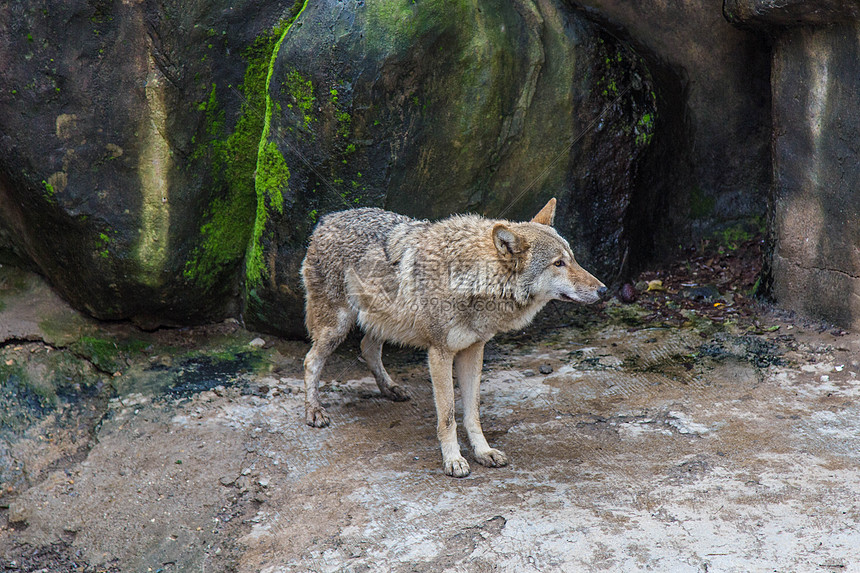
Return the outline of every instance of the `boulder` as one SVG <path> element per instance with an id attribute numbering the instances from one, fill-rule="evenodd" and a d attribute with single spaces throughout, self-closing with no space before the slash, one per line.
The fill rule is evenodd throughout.
<path id="1" fill-rule="evenodd" d="M 377 206 L 419 218 L 440 218 L 459 211 L 518 220 L 530 218 L 552 195 L 560 199 L 556 227 L 570 240 L 581 263 L 608 283 L 618 276 L 630 244 L 624 227 L 639 161 L 650 145 L 658 118 L 653 81 L 643 60 L 628 46 L 556 0 L 485 0 L 480 3 L 326 0 L 309 3 L 276 51 L 271 70 L 265 130 L 257 170 L 258 212 L 247 265 L 248 304 L 245 319 L 256 328 L 287 334 L 303 334 L 303 297 L 299 271 L 311 229 L 324 213 L 358 206 Z"/>
<path id="2" fill-rule="evenodd" d="M 0 182 L 0 260 L 37 270 L 72 304 L 101 319 L 133 319 L 147 326 L 205 321 L 236 312 L 244 254 L 253 224 L 256 202 L 252 181 L 262 120 L 248 112 L 268 67 L 259 65 L 255 77 L 245 75 L 256 57 L 267 62 L 276 36 L 269 31 L 290 14 L 290 3 L 231 2 L 214 0 L 190 4 L 176 0 L 131 2 L 75 0 L 60 3 L 43 0 L 0 4 Z"/>

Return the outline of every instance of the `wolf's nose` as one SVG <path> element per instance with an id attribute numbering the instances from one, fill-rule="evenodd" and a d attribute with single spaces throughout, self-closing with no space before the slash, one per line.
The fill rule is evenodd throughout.
<path id="1" fill-rule="evenodd" d="M 599 299 L 603 299 L 605 298 L 608 291 L 607 287 L 603 286 L 597 290 L 597 295 L 601 298 Z"/>

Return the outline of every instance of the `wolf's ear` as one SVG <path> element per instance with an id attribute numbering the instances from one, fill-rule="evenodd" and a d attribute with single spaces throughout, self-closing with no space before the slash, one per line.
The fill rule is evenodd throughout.
<path id="1" fill-rule="evenodd" d="M 530 222 L 551 226 L 553 225 L 556 208 L 556 199 L 552 198 Z"/>
<path id="2" fill-rule="evenodd" d="M 493 241 L 496 248 L 501 256 L 517 255 L 526 250 L 527 246 L 526 241 L 503 223 L 498 223 L 493 227 L 492 234 Z"/>

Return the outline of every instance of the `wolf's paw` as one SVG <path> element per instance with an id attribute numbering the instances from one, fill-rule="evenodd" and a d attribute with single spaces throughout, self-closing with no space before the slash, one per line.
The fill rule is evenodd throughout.
<path id="1" fill-rule="evenodd" d="M 459 457 L 444 461 L 444 470 L 446 475 L 460 478 L 468 476 L 470 473 L 470 468 L 468 462 L 461 456 Z"/>
<path id="2" fill-rule="evenodd" d="M 325 410 L 322 406 L 306 406 L 306 422 L 308 426 L 319 428 L 327 427 L 330 423 L 330 419 Z"/>
<path id="3" fill-rule="evenodd" d="M 500 467 L 508 465 L 508 459 L 506 455 L 499 450 L 492 448 L 482 452 L 475 452 L 475 459 L 481 464 L 487 467 Z"/>
<path id="4" fill-rule="evenodd" d="M 403 388 L 402 386 L 394 384 L 389 386 L 383 390 L 381 390 L 383 396 L 391 401 L 400 402 L 406 401 L 410 400 L 410 397 Z"/>

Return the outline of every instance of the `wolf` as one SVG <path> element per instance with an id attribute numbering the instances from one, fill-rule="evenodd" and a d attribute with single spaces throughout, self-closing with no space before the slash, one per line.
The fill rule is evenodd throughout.
<path id="1" fill-rule="evenodd" d="M 320 428 L 331 422 L 319 399 L 318 386 L 323 365 L 356 323 L 365 332 L 360 348 L 383 396 L 394 401 L 408 400 L 408 395 L 389 375 L 380 359 L 384 341 L 426 349 L 437 416 L 437 436 L 441 446 L 444 473 L 463 478 L 471 472 L 457 442 L 453 377 L 455 371 L 462 396 L 463 422 L 476 462 L 489 467 L 507 466 L 508 456 L 489 445 L 482 432 L 479 414 L 479 387 L 485 343 L 498 333 L 525 327 L 550 300 L 593 303 L 604 297 L 608 288 L 578 264 L 567 241 L 553 227 L 557 201 L 553 197 L 529 223 L 489 219 L 475 215 L 456 215 L 435 222 L 418 220 L 377 208 L 357 208 L 324 216 L 313 231 L 301 270 L 306 297 L 306 326 L 313 343 L 304 361 L 306 424 Z"/>

